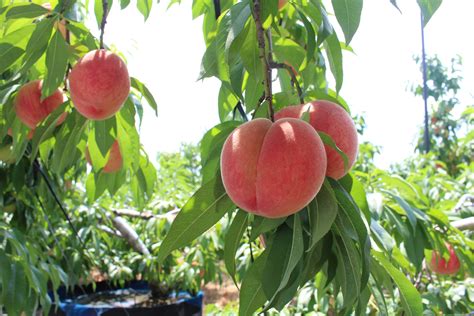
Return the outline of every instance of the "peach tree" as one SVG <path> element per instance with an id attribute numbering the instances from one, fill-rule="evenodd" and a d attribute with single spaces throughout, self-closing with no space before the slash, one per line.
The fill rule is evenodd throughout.
<path id="1" fill-rule="evenodd" d="M 360 23 L 363 1 L 333 0 L 329 4 L 321 1 L 193 0 L 192 18 L 202 17 L 206 50 L 202 60 L 200 79 L 215 77 L 221 82 L 217 101 L 220 123 L 209 130 L 200 141 L 202 185 L 181 209 L 159 247 L 155 262 L 157 271 L 173 252 L 189 244 L 225 217 L 232 222 L 225 235 L 224 261 L 228 273 L 240 289 L 239 315 L 248 315 L 273 309 L 281 310 L 307 283 L 313 284 L 318 300 L 317 309 L 329 313 L 365 313 L 370 300 L 384 315 L 395 311 L 410 315 L 421 315 L 424 307 L 414 279 L 423 269 L 424 250 L 439 249 L 438 257 L 449 254 L 444 242 L 453 234 L 455 247 L 468 244 L 468 240 L 438 212 L 431 212 L 418 191 L 398 178 L 379 173 L 373 183 L 356 172 L 349 172 L 356 159 L 357 147 L 356 130 L 350 116 L 350 104 L 339 93 L 343 84 L 343 54 L 353 51 L 349 45 Z M 130 1 L 95 0 L 93 9 L 100 35 L 95 38 L 84 20 L 92 11 L 88 1 L 61 0 L 42 3 L 19 1 L 0 1 L 0 103 L 1 111 L 0 124 L 3 222 L 0 227 L 2 242 L 0 256 L 2 297 L 0 301 L 10 314 L 32 313 L 40 303 L 46 311 L 51 302 L 47 294 L 47 284 L 52 283 L 54 289 L 68 280 L 63 267 L 71 267 L 71 263 L 55 263 L 41 252 L 56 251 L 28 233 L 35 224 L 46 225 L 35 215 L 47 202 L 71 221 L 56 189 L 87 175 L 83 185 L 91 202 L 108 192 L 112 196 L 126 186 L 129 203 L 141 209 L 151 197 L 156 181 L 156 171 L 141 147 L 139 131 L 144 102 L 157 111 L 157 103 L 141 80 L 129 76 L 124 58 L 107 47 L 106 19 L 112 5 L 129 10 Z M 384 185 L 388 210 L 381 216 L 368 205 L 365 190 L 374 187 L 374 183 Z M 442 2 L 418 1 L 426 23 Z M 136 0 L 137 9 L 147 18 L 153 5 L 153 0 Z M 243 244 L 250 252 L 242 269 L 237 269 Z M 395 307 L 387 308 L 386 293 L 392 294 Z M 461 251 L 467 267 L 473 257 Z M 335 21 L 344 34 L 335 31 Z"/>

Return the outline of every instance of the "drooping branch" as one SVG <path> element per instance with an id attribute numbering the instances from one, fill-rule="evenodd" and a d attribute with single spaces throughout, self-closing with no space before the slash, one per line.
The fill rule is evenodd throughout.
<path id="1" fill-rule="evenodd" d="M 283 69 L 287 70 L 291 78 L 291 82 L 292 86 L 296 88 L 299 100 L 301 104 L 304 104 L 304 100 L 303 93 L 298 81 L 294 72 L 294 70 L 290 65 L 283 63 L 271 62 L 269 66 L 273 69 Z"/>
<path id="2" fill-rule="evenodd" d="M 105 28 L 105 26 L 107 22 L 107 17 L 109 8 L 108 7 L 108 0 L 102 0 L 102 3 L 103 13 L 100 28 L 100 48 L 102 49 L 104 48 L 103 39 Z"/>
<path id="3" fill-rule="evenodd" d="M 451 225 L 456 228 L 460 230 L 467 230 L 474 231 L 474 217 L 468 217 L 470 218 L 466 218 L 458 220 L 451 222 Z"/>
<path id="4" fill-rule="evenodd" d="M 274 120 L 273 97 L 272 93 L 271 70 L 267 59 L 265 46 L 265 31 L 261 19 L 261 11 L 260 0 L 254 0 L 254 6 L 253 15 L 256 26 L 257 32 L 257 37 L 259 52 L 259 57 L 263 66 L 264 78 L 265 95 L 265 99 L 268 103 L 268 109 L 270 118 L 273 122 Z"/>
<path id="5" fill-rule="evenodd" d="M 158 219 L 166 219 L 170 221 L 172 221 L 176 216 L 179 211 L 179 209 L 174 209 L 164 214 L 154 214 L 150 211 L 139 212 L 139 211 L 128 209 L 118 209 L 113 211 L 116 215 L 144 219 L 149 219 L 153 218 Z"/>
<path id="6" fill-rule="evenodd" d="M 136 232 L 125 219 L 119 216 L 115 216 L 117 217 L 113 217 L 112 222 L 117 230 L 119 231 L 122 237 L 127 240 L 127 241 L 132 247 L 136 251 L 146 256 L 150 255 L 149 251 L 140 238 Z"/>

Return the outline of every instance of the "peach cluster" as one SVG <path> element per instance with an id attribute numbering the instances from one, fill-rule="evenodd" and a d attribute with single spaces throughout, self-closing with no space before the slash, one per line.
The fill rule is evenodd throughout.
<path id="1" fill-rule="evenodd" d="M 126 65 L 119 56 L 103 49 L 92 51 L 83 56 L 73 67 L 68 77 L 71 101 L 78 112 L 88 119 L 95 120 L 104 120 L 113 116 L 121 109 L 130 92 L 130 79 Z M 65 97 L 62 91 L 57 89 L 47 98 L 42 99 L 42 80 L 34 80 L 22 86 L 17 93 L 14 104 L 17 117 L 27 126 L 31 129 L 28 135 L 28 139 L 32 138 L 35 127 L 65 101 Z M 109 160 L 102 172 L 106 173 L 117 172 L 122 166 L 122 158 L 120 148 L 116 140 L 108 153 Z M 57 121 L 57 126 L 65 120 L 67 113 L 63 113 Z M 90 164 L 89 154 L 86 150 L 86 157 Z M 11 128 L 8 134 L 12 134 Z"/>
<path id="2" fill-rule="evenodd" d="M 221 155 L 221 173 L 224 186 L 228 195 L 237 206 L 251 213 L 270 218 L 276 218 L 288 216 L 297 212 L 306 206 L 318 193 L 326 176 L 336 179 L 342 178 L 354 164 L 358 148 L 357 131 L 349 114 L 340 106 L 332 102 L 319 100 L 302 105 L 289 106 L 276 113 L 274 123 L 267 119 L 255 119 L 240 126 L 231 133 L 224 144 Z M 345 153 L 348 159 L 348 165 L 345 169 L 344 160 L 336 150 L 323 144 L 318 131 L 329 135 L 341 151 Z M 309 124 L 300 118 L 305 112 L 309 112 Z"/>

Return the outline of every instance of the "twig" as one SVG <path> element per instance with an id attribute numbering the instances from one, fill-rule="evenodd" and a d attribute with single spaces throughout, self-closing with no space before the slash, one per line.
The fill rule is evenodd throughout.
<path id="1" fill-rule="evenodd" d="M 291 78 L 291 82 L 292 86 L 296 88 L 300 103 L 304 105 L 304 100 L 303 93 L 292 67 L 291 66 L 284 63 L 282 63 L 272 62 L 271 64 L 270 62 L 270 67 L 274 69 L 286 69 L 288 72 Z"/>
<path id="2" fill-rule="evenodd" d="M 259 57 L 263 66 L 264 74 L 265 99 L 268 103 L 268 108 L 270 119 L 274 122 L 274 113 L 272 97 L 273 98 L 272 92 L 271 75 L 271 69 L 268 62 L 266 55 L 265 46 L 265 31 L 263 27 L 260 15 L 261 10 L 260 5 L 260 0 L 254 0 L 254 8 L 253 15 L 257 30 L 257 38 L 259 50 Z"/>
<path id="3" fill-rule="evenodd" d="M 108 0 L 102 0 L 103 13 L 100 28 L 100 49 L 102 49 L 104 48 L 103 39 L 105 28 L 106 22 L 107 24 L 108 6 Z"/>
<path id="4" fill-rule="evenodd" d="M 423 270 L 422 268 L 420 272 L 419 272 L 414 284 L 415 288 L 418 290 L 421 284 L 423 274 Z"/>

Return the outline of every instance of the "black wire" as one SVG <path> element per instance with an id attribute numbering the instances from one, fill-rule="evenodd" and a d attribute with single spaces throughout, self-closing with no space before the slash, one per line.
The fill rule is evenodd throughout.
<path id="1" fill-rule="evenodd" d="M 233 110 L 233 119 L 235 119 L 236 114 L 236 110 L 240 111 L 239 112 L 239 113 L 246 123 L 248 120 L 248 118 L 242 106 L 242 104 L 240 100 L 236 105 Z"/>
<path id="2" fill-rule="evenodd" d="M 65 209 L 54 190 L 48 177 L 37 160 L 35 160 L 34 163 L 34 167 L 35 167 L 37 171 L 39 171 L 43 178 L 47 186 L 57 205 L 58 205 L 66 219 L 69 225 L 73 231 L 80 243 L 83 248 L 85 249 L 85 245 L 81 238 L 80 237 L 78 232 L 71 220 Z"/>

